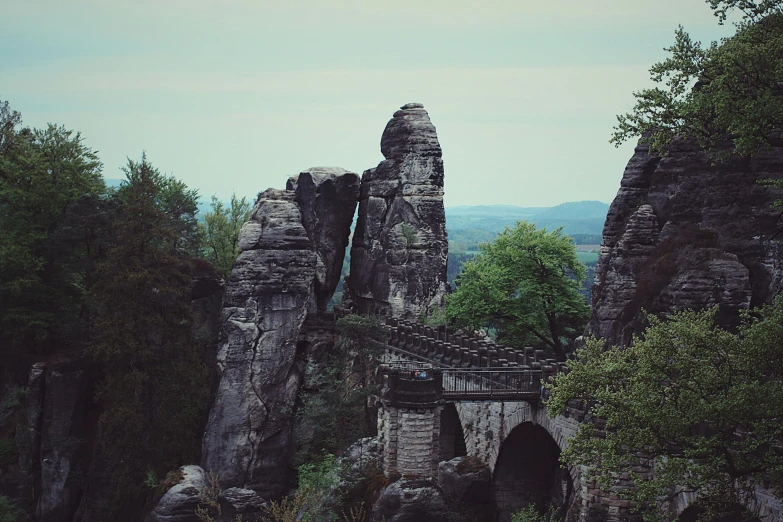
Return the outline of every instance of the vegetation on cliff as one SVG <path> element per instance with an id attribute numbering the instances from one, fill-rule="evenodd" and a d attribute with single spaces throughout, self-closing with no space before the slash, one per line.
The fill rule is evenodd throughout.
<path id="1" fill-rule="evenodd" d="M 213 195 L 210 206 L 211 210 L 205 213 L 203 223 L 200 224 L 203 240 L 202 246 L 204 259 L 210 262 L 220 273 L 227 280 L 239 252 L 238 240 L 240 228 L 250 218 L 251 206 L 244 196 L 240 200 L 234 193 L 227 206 Z"/>
<path id="2" fill-rule="evenodd" d="M 446 319 L 459 327 L 475 330 L 486 329 L 495 331 L 499 342 L 515 346 L 543 345 L 551 349 L 559 360 L 565 360 L 569 342 L 583 330 L 590 313 L 589 306 L 580 292 L 580 285 L 585 276 L 585 267 L 578 259 L 573 241 L 558 230 L 548 232 L 526 222 L 519 222 L 516 227 L 501 232 L 494 242 L 482 245 L 481 253 L 465 263 L 463 271 L 456 277 L 456 291 L 447 298 Z"/>
<path id="3" fill-rule="evenodd" d="M 85 145 L 80 134 L 52 124 L 41 130 L 22 127 L 22 117 L 5 102 L 0 102 L 0 255 L 0 367 L 4 391 L 21 389 L 32 362 L 50 359 L 76 361 L 98 382 L 88 407 L 98 416 L 98 433 L 88 433 L 100 442 L 96 450 L 85 440 L 74 440 L 90 457 L 75 463 L 66 478 L 81 495 L 86 485 L 87 461 L 109 468 L 113 497 L 103 519 L 137 519 L 146 495 L 144 483 L 197 458 L 209 383 L 193 337 L 190 306 L 193 258 L 200 254 L 200 233 L 195 216 L 198 193 L 173 177 L 161 174 L 143 156 L 140 162 L 128 161 L 125 181 L 116 190 L 105 187 L 97 154 Z M 28 428 L 18 415 L 3 426 L 3 445 L 13 444 L 15 431 Z"/>
<path id="4" fill-rule="evenodd" d="M 605 349 L 603 341 L 592 339 L 568 362 L 569 372 L 558 375 L 550 387 L 552 394 L 546 405 L 552 417 L 565 411 L 569 401 L 579 400 L 590 406 L 590 416 L 601 421 L 583 423 L 563 454 L 566 463 L 588 465 L 605 488 L 614 485 L 615 479 L 633 480 L 636 486 L 621 493 L 647 507 L 644 519 L 651 521 L 666 520 L 666 501 L 682 491 L 696 494 L 706 521 L 736 511 L 736 506 L 750 506 L 758 484 L 771 489 L 779 496 L 783 491 L 783 424 L 780 419 L 783 412 L 783 297 L 778 296 L 774 303 L 747 314 L 738 336 L 713 325 L 717 308 L 699 312 L 685 311 L 674 314 L 665 320 L 649 317 L 651 325 L 631 346 Z M 651 466 L 654 474 L 641 477 L 635 461 Z"/>
<path id="5" fill-rule="evenodd" d="M 328 356 L 321 370 L 316 362 L 307 369 L 312 377 L 303 389 L 301 408 L 297 411 L 298 435 L 301 446 L 297 457 L 300 462 L 309 464 L 320 460 L 326 455 L 340 454 L 358 439 L 373 435 L 375 431 L 374 412 L 368 412 L 368 398 L 377 391 L 373 376 L 383 350 L 383 346 L 387 333 L 377 318 L 368 316 L 349 315 L 337 321 L 338 340 Z"/>
<path id="6" fill-rule="evenodd" d="M 611 140 L 616 146 L 634 137 L 645 136 L 653 150 L 663 151 L 675 136 L 695 137 L 706 151 L 717 154 L 716 159 L 724 159 L 726 152 L 720 145 L 728 138 L 732 141 L 738 154 L 747 156 L 774 142 L 779 144 L 783 120 L 783 2 L 779 0 L 707 0 L 722 25 L 733 10 L 742 14 L 735 35 L 705 47 L 694 41 L 682 26 L 677 30 L 674 44 L 666 50 L 671 54 L 666 60 L 655 64 L 650 69 L 651 79 L 661 86 L 635 92 L 636 104 L 631 113 L 620 115 Z"/>

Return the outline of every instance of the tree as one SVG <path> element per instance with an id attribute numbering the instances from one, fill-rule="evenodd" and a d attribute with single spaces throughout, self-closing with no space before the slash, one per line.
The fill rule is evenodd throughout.
<path id="1" fill-rule="evenodd" d="M 211 212 L 207 212 L 204 217 L 204 221 L 201 227 L 204 240 L 203 247 L 203 255 L 226 279 L 230 274 L 234 262 L 239 254 L 238 237 L 241 226 L 250 218 L 251 208 L 245 197 L 237 199 L 236 194 L 232 194 L 230 204 L 228 208 L 213 195 L 211 202 Z"/>
<path id="2" fill-rule="evenodd" d="M 521 221 L 512 229 L 507 229 L 498 235 L 494 242 L 481 245 L 481 253 L 465 263 L 463 271 L 456 278 L 456 291 L 447 298 L 446 317 L 454 325 L 471 329 L 492 329 L 496 331 L 498 340 L 503 343 L 518 346 L 537 344 L 549 347 L 559 360 L 565 360 L 567 340 L 581 334 L 591 311 L 579 291 L 581 282 L 585 275 L 585 266 L 578 260 L 573 242 L 558 229 L 552 232 L 536 229 L 533 224 Z"/>
<path id="3" fill-rule="evenodd" d="M 605 348 L 600 340 L 592 339 L 567 363 L 570 372 L 556 376 L 547 405 L 550 417 L 563 413 L 571 400 L 585 401 L 590 407 L 589 415 L 606 423 L 583 423 L 561 456 L 568 464 L 589 466 L 606 487 L 618 474 L 627 473 L 634 479 L 637 487 L 624 493 L 644 506 L 646 520 L 668 520 L 662 502 L 676 493 L 675 484 L 698 495 L 698 505 L 705 511 L 703 520 L 713 520 L 728 513 L 736 513 L 738 505 L 748 507 L 756 485 L 765 484 L 779 496 L 783 491 L 783 408 L 783 296 L 778 296 L 773 303 L 746 315 L 738 336 L 713 325 L 717 307 L 703 312 L 685 311 L 672 314 L 666 321 L 650 316 L 650 327 L 628 347 Z M 654 470 L 653 478 L 640 479 L 633 464 L 640 461 Z"/>
<path id="4" fill-rule="evenodd" d="M 312 462 L 321 458 L 326 454 L 340 454 L 359 438 L 370 436 L 374 430 L 374 417 L 366 415 L 367 399 L 376 390 L 373 374 L 382 353 L 387 334 L 377 318 L 366 316 L 350 315 L 337 321 L 338 340 L 321 369 L 312 363 L 307 372 L 311 377 L 303 390 L 304 394 L 302 406 L 297 413 L 299 440 L 305 442 L 299 454 L 299 461 Z"/>
<path id="5" fill-rule="evenodd" d="M 45 129 L 17 129 L 22 118 L 3 101 L 0 105 L 0 242 L 0 355 L 6 364 L 23 363 L 23 356 L 39 354 L 56 348 L 63 350 L 80 344 L 86 318 L 82 316 L 89 261 L 94 254 L 95 236 L 92 223 L 101 206 L 101 199 L 105 192 L 100 163 L 94 152 L 84 145 L 81 135 L 51 124 Z"/>
<path id="6" fill-rule="evenodd" d="M 675 44 L 666 49 L 671 56 L 650 69 L 651 79 L 662 86 L 633 93 L 637 102 L 632 112 L 620 115 L 611 141 L 617 146 L 629 139 L 642 136 L 657 151 L 663 151 L 675 136 L 695 137 L 706 151 L 714 154 L 717 160 L 725 158 L 727 151 L 719 147 L 729 139 L 738 153 L 747 156 L 770 144 L 780 144 L 780 133 L 783 128 L 783 18 L 783 0 L 707 0 L 722 25 L 731 11 L 740 11 L 742 18 L 736 25 L 736 34 L 704 48 L 700 42 L 694 42 L 682 26 L 676 32 Z"/>
<path id="7" fill-rule="evenodd" d="M 162 175 L 142 156 L 140 163 L 129 160 L 125 172 L 127 179 L 114 195 L 115 213 L 110 224 L 111 241 L 98 265 L 91 303 L 94 310 L 93 334 L 89 352 L 99 364 L 104 377 L 98 387 L 97 397 L 106 408 L 99 421 L 103 452 L 114 474 L 113 520 L 120 511 L 132 515 L 136 512 L 147 472 L 162 476 L 169 470 L 196 459 L 209 388 L 206 370 L 200 359 L 193 336 L 190 300 L 191 268 L 183 240 L 193 232 L 196 193 L 188 190 L 182 183 Z"/>

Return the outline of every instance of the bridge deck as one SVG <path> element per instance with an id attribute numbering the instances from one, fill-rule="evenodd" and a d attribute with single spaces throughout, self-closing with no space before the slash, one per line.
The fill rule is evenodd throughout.
<path id="1" fill-rule="evenodd" d="M 535 402 L 540 399 L 543 373 L 539 370 L 512 368 L 439 368 L 426 361 L 395 361 L 390 364 L 406 381 L 417 379 L 411 376 L 423 371 L 426 375 L 425 379 L 429 381 L 436 379 L 441 390 L 443 399 L 451 402 L 500 401 L 524 401 Z"/>

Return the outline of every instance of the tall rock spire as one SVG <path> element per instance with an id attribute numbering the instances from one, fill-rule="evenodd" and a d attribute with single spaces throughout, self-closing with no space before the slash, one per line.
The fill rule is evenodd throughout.
<path id="1" fill-rule="evenodd" d="M 410 103 L 401 107 L 387 124 L 381 139 L 381 151 L 386 159 L 375 168 L 365 171 L 362 177 L 358 219 L 352 244 L 350 273 L 347 277 L 343 303 L 354 311 L 363 314 L 381 312 L 396 318 L 418 318 L 440 305 L 447 290 L 447 266 L 448 248 L 443 201 L 444 170 L 441 150 L 435 129 L 421 103 Z"/>

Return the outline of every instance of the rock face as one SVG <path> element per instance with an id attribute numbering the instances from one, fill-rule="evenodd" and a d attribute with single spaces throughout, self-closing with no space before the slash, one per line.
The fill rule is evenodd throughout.
<path id="1" fill-rule="evenodd" d="M 304 321 L 312 294 L 317 261 L 292 192 L 270 189 L 260 194 L 249 221 L 241 228 L 239 240 L 240 253 L 227 285 L 222 313 L 222 328 L 217 357 L 220 381 L 202 444 L 202 465 L 207 470 L 219 474 L 223 488 L 237 487 L 253 489 L 265 497 L 277 495 L 285 488 L 291 433 L 290 411 L 296 398 L 302 377 L 300 369 L 294 364 L 300 327 Z"/>
<path id="2" fill-rule="evenodd" d="M 438 483 L 442 487 L 444 498 L 471 507 L 489 507 L 492 501 L 491 494 L 491 483 L 492 479 L 491 472 L 488 466 L 475 457 L 458 457 L 439 463 Z"/>
<path id="3" fill-rule="evenodd" d="M 370 517 L 370 522 L 448 522 L 448 511 L 440 489 L 431 481 L 420 479 L 409 479 L 403 478 L 386 487 L 374 505 Z"/>
<path id="4" fill-rule="evenodd" d="M 74 481 L 73 472 L 79 468 L 83 458 L 84 420 L 86 400 L 86 381 L 84 372 L 75 365 L 61 364 L 51 369 L 46 376 L 41 431 L 40 452 L 41 492 L 36 511 L 36 517 L 39 522 L 70 521 L 80 499 L 82 488 L 78 481 Z"/>
<path id="5" fill-rule="evenodd" d="M 317 265 L 314 291 L 315 303 L 311 304 L 310 312 L 325 311 L 339 281 L 346 249 L 350 235 L 350 229 L 359 195 L 359 175 L 340 168 L 317 167 L 309 169 L 289 178 L 286 188 L 295 192 L 295 199 L 300 211 L 303 225 L 317 254 Z"/>
<path id="6" fill-rule="evenodd" d="M 764 304 L 783 288 L 783 246 L 779 242 L 782 235 L 780 210 L 771 208 L 773 201 L 783 197 L 780 191 L 761 186 L 758 180 L 783 178 L 783 148 L 759 152 L 753 159 L 731 158 L 728 162 L 714 166 L 693 141 L 677 139 L 665 156 L 650 155 L 647 145 L 639 145 L 625 170 L 620 189 L 610 208 L 605 225 L 593 294 L 593 313 L 587 331 L 614 344 L 626 344 L 646 325 L 641 308 L 658 315 L 688 308 L 701 309 L 719 304 L 719 323 L 730 328 L 737 325 L 739 310 Z"/>
<path id="7" fill-rule="evenodd" d="M 200 505 L 200 490 L 208 485 L 208 480 L 202 468 L 192 465 L 180 467 L 181 480 L 173 486 L 162 496 L 154 510 L 150 513 L 144 522 L 198 522 L 199 520 L 195 513 L 196 508 Z"/>
<path id="8" fill-rule="evenodd" d="M 434 127 L 421 104 L 409 103 L 396 112 L 386 126 L 381 139 L 381 150 L 385 158 L 376 168 L 365 171 L 362 177 L 358 219 L 351 250 L 351 265 L 344 295 L 344 305 L 361 314 L 381 312 L 393 317 L 410 319 L 417 318 L 441 304 L 447 289 L 446 266 L 448 249 L 443 202 L 444 171 L 441 150 Z"/>

